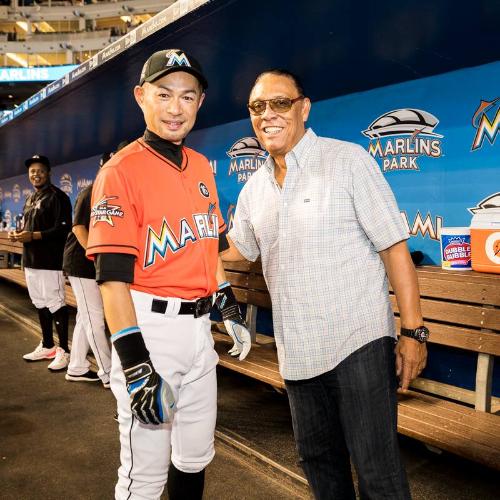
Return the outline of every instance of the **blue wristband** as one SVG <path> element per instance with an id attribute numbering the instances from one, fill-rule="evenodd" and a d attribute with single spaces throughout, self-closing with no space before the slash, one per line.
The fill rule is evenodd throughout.
<path id="1" fill-rule="evenodd" d="M 116 341 L 118 339 L 127 335 L 129 335 L 135 333 L 139 333 L 141 332 L 140 328 L 136 325 L 137 326 L 128 327 L 121 330 L 120 330 L 112 335 L 111 335 L 110 339 L 112 343 Z"/>
<path id="2" fill-rule="evenodd" d="M 218 285 L 218 290 L 220 290 L 226 287 L 227 287 L 232 285 L 227 281 L 224 282 Z"/>

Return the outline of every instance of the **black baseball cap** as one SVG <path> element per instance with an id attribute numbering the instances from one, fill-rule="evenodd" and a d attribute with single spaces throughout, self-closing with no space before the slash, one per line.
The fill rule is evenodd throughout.
<path id="1" fill-rule="evenodd" d="M 40 163 L 46 166 L 49 171 L 51 167 L 49 159 L 45 156 L 36 154 L 26 160 L 25 161 L 25 165 L 28 169 L 33 163 Z"/>
<path id="2" fill-rule="evenodd" d="M 169 49 L 156 52 L 150 56 L 144 65 L 141 73 L 139 85 L 143 85 L 146 82 L 152 82 L 165 75 L 177 71 L 183 71 L 191 74 L 197 78 L 201 84 L 204 90 L 208 88 L 208 83 L 204 75 L 200 64 L 194 57 L 179 49 Z"/>

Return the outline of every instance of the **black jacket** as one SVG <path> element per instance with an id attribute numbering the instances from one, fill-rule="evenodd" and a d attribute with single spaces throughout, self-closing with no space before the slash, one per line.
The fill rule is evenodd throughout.
<path id="1" fill-rule="evenodd" d="M 67 276 L 71 276 L 89 279 L 95 279 L 95 270 L 94 263 L 85 257 L 85 249 L 81 246 L 73 232 L 69 232 L 64 250 L 63 265 L 63 270 Z M 89 229 L 90 216 L 91 210 L 91 204 L 92 184 L 82 190 L 76 199 L 74 211 L 73 226 L 82 225 Z"/>
<path id="2" fill-rule="evenodd" d="M 71 228 L 71 202 L 68 196 L 56 186 L 50 184 L 39 191 L 36 191 L 26 199 L 23 211 L 24 231 L 41 232 L 42 240 L 34 240 L 23 245 L 23 267 L 38 269 L 61 270 L 64 247 L 67 235 Z"/>

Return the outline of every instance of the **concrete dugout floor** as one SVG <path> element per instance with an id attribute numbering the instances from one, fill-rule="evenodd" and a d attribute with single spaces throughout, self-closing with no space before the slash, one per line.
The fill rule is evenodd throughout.
<path id="1" fill-rule="evenodd" d="M 51 373 L 46 369 L 48 362 L 26 363 L 21 356 L 33 349 L 39 341 L 34 332 L 0 312 L 0 333 L 3 352 L 0 358 L 1 389 L 0 396 L 0 496 L 1 500 L 98 500 L 112 499 L 119 457 L 117 424 L 112 418 L 115 408 L 113 394 L 99 384 L 73 383 L 64 380 L 64 373 Z M 241 443 L 297 474 L 302 475 L 295 452 L 286 395 L 277 393 L 270 387 L 221 368 L 219 372 L 219 398 L 218 431 Z M 498 498 L 498 480 L 494 471 L 447 454 L 437 455 L 430 452 L 419 442 L 402 438 L 401 446 L 415 500 L 486 500 Z M 246 458 L 218 439 L 216 457 L 208 469 L 205 493 L 205 500 L 229 500 L 292 499 L 309 497 L 305 490 L 282 479 L 258 461 Z M 0 281 L 0 304 L 35 322 L 36 315 L 23 288 Z"/>

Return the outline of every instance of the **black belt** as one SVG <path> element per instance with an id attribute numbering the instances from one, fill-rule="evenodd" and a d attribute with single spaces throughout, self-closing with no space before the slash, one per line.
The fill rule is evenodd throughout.
<path id="1" fill-rule="evenodd" d="M 212 305 L 212 296 L 201 298 L 193 302 L 181 302 L 180 308 L 177 314 L 184 315 L 192 315 L 196 318 L 200 317 L 210 312 Z M 152 304 L 151 311 L 157 313 L 163 314 L 167 311 L 168 300 L 153 299 Z"/>

